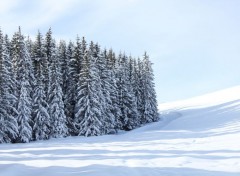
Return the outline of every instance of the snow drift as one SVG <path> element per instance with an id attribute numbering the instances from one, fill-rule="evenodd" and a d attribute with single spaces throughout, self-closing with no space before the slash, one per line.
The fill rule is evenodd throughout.
<path id="1" fill-rule="evenodd" d="M 183 101 L 162 104 L 158 105 L 161 111 L 161 121 L 147 125 L 138 129 L 128 132 L 121 133 L 117 135 L 109 135 L 105 136 L 84 138 L 85 137 L 70 137 L 62 139 L 53 139 L 49 141 L 40 141 L 27 144 L 0 144 L 0 176 L 23 176 L 27 175 L 50 176 L 70 176 L 74 175 L 95 176 L 123 176 L 121 175 L 166 176 L 237 176 L 240 174 L 240 134 L 240 86 L 232 88 Z"/>

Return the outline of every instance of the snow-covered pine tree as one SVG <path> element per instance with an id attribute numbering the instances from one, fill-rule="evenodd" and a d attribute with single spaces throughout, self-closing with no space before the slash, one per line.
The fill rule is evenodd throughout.
<path id="1" fill-rule="evenodd" d="M 75 63 L 74 63 L 77 67 L 76 66 L 76 71 L 77 75 L 75 76 L 76 80 L 77 83 L 79 79 L 80 70 L 82 69 L 82 65 L 83 59 L 87 49 L 87 43 L 84 37 L 83 36 L 81 42 L 80 39 L 77 35 L 76 44 L 76 45 L 74 49 L 74 53 L 73 54 L 75 59 Z"/>
<path id="2" fill-rule="evenodd" d="M 37 82 L 37 78 L 39 74 L 39 61 L 44 62 L 45 56 L 43 43 L 43 39 L 41 34 L 39 30 L 36 37 L 36 40 L 31 45 L 31 53 L 34 71 L 34 74 Z"/>
<path id="3" fill-rule="evenodd" d="M 134 81 L 132 85 L 133 85 L 133 89 L 135 96 L 136 103 L 137 107 L 138 118 L 139 124 L 142 124 L 146 122 L 143 122 L 143 111 L 144 113 L 143 104 L 143 91 L 142 76 L 142 63 L 139 57 L 138 60 L 134 59 L 133 66 L 133 77 Z"/>
<path id="4" fill-rule="evenodd" d="M 15 118 L 17 114 L 16 105 L 16 98 L 14 94 L 14 90 L 13 88 L 15 85 L 15 81 L 13 76 L 13 72 L 12 63 L 10 56 L 10 48 L 9 41 L 7 36 L 4 38 L 2 33 L 0 29 L 0 143 L 4 143 L 4 142 L 8 143 L 12 141 L 17 137 L 18 129 L 16 118 Z"/>
<path id="5" fill-rule="evenodd" d="M 62 89 L 60 84 L 61 80 L 60 66 L 56 51 L 56 46 L 54 41 L 52 41 L 51 46 L 51 60 L 49 70 L 49 75 L 50 79 L 49 81 L 50 85 L 49 94 L 49 113 L 51 120 L 50 136 L 55 138 L 68 136 L 67 135 L 68 131 L 66 124 L 66 117 L 64 111 L 63 94 Z"/>
<path id="6" fill-rule="evenodd" d="M 124 71 L 123 64 L 121 62 L 122 54 L 120 53 L 115 63 L 115 72 L 116 90 L 117 90 L 116 101 L 115 101 L 117 106 L 120 110 L 120 113 L 118 117 L 117 122 L 118 122 L 116 127 L 118 128 L 116 129 L 120 129 L 122 130 L 124 125 L 126 124 L 127 120 L 128 119 L 124 119 L 123 112 L 123 88 L 124 84 L 123 80 L 125 80 L 123 76 L 124 76 Z"/>
<path id="7" fill-rule="evenodd" d="M 78 94 L 77 90 L 81 82 L 79 82 L 80 78 L 80 76 L 83 65 L 82 65 L 87 48 L 87 44 L 85 38 L 83 37 L 81 41 L 81 43 L 79 38 L 77 36 L 76 45 L 74 48 L 73 44 L 69 44 L 68 52 L 69 70 L 69 75 L 68 79 L 69 83 L 68 84 L 69 86 L 66 95 L 67 99 L 65 104 L 68 106 L 66 108 L 68 112 L 68 123 L 69 129 L 72 135 L 79 135 L 79 129 L 80 129 L 79 125 L 80 119 L 75 117 L 74 112 L 75 114 L 77 98 Z M 71 86 L 71 85 L 75 85 L 76 86 Z"/>
<path id="8" fill-rule="evenodd" d="M 64 95 L 66 92 L 66 79 L 68 79 L 66 74 L 67 68 L 68 70 L 67 65 L 67 53 L 66 55 L 67 49 L 66 42 L 63 40 L 61 40 L 58 47 L 58 56 L 60 65 L 61 81 L 61 85 L 63 93 Z"/>
<path id="9" fill-rule="evenodd" d="M 84 37 L 83 37 L 81 42 L 80 39 L 77 35 L 76 42 L 76 46 L 74 46 L 73 55 L 73 57 L 71 57 L 70 62 L 70 68 L 71 74 L 74 80 L 75 89 L 76 89 L 77 81 L 78 83 L 80 71 L 82 67 L 82 63 L 83 59 L 86 49 L 87 45 Z"/>
<path id="10" fill-rule="evenodd" d="M 37 140 L 49 139 L 51 120 L 47 110 L 48 108 L 48 104 L 46 100 L 46 94 L 44 88 L 44 73 L 43 75 L 44 67 L 44 61 L 45 57 L 44 53 L 43 42 L 42 36 L 40 32 L 38 32 L 35 42 L 33 45 L 33 55 L 32 55 L 35 65 L 35 76 L 37 81 L 36 85 L 34 89 L 33 100 L 33 140 Z"/>
<path id="11" fill-rule="evenodd" d="M 54 46 L 53 45 L 54 41 L 53 41 L 51 28 L 49 28 L 48 32 L 46 34 L 44 42 L 44 53 L 45 57 L 44 62 L 44 81 L 45 85 L 44 89 L 46 93 L 47 99 L 48 100 L 49 100 L 50 88 L 51 88 L 50 83 L 50 67 L 52 60 L 53 50 L 55 50 Z"/>
<path id="12" fill-rule="evenodd" d="M 31 58 L 32 58 L 33 54 L 33 43 L 34 43 L 29 36 L 28 36 L 25 42 L 27 47 L 27 49 Z"/>
<path id="13" fill-rule="evenodd" d="M 74 120 L 76 128 L 80 130 L 78 135 L 91 136 L 95 136 L 103 134 L 102 130 L 103 126 L 102 113 L 101 115 L 102 109 L 102 105 L 100 101 L 100 97 L 99 97 L 102 93 L 100 87 L 101 87 L 100 80 L 99 72 L 98 68 L 96 64 L 96 59 L 93 55 L 94 51 L 94 45 L 92 41 L 91 43 L 88 51 L 86 51 L 82 64 L 82 68 L 80 71 L 80 75 L 78 84 L 77 95 L 77 102 L 75 108 L 75 118 Z"/>
<path id="14" fill-rule="evenodd" d="M 9 92 L 15 96 L 15 100 L 16 100 L 14 104 L 15 104 L 15 110 L 17 105 L 16 103 L 17 103 L 16 95 L 17 91 L 16 83 L 17 85 L 16 75 L 14 71 L 14 66 L 12 56 L 12 46 L 10 41 L 7 34 L 6 36 L 5 34 L 4 40 L 7 53 L 8 56 L 9 54 L 8 70 L 9 68 L 9 75 L 11 79 L 10 89 L 11 91 Z"/>
<path id="15" fill-rule="evenodd" d="M 72 69 L 71 60 L 73 59 L 74 55 L 74 44 L 71 42 L 68 43 L 66 54 L 66 75 L 64 78 L 64 86 L 65 92 L 64 96 L 65 114 L 66 114 L 68 130 L 71 135 L 76 135 L 78 134 L 78 130 L 76 129 L 75 128 L 73 123 L 75 102 L 76 89 L 76 85 L 77 86 L 74 78 L 72 74 L 74 69 Z"/>
<path id="16" fill-rule="evenodd" d="M 138 113 L 137 104 L 137 98 L 135 92 L 135 91 L 137 84 L 135 77 L 136 73 L 135 75 L 134 62 L 135 58 L 134 60 L 130 55 L 128 62 L 128 68 L 127 73 L 128 71 L 128 76 L 126 82 L 126 83 L 128 86 L 129 92 L 132 96 L 132 105 L 131 103 L 132 108 L 131 111 L 132 109 L 131 115 L 129 119 L 129 124 L 131 124 L 131 127 L 134 128 L 139 127 L 140 125 L 140 114 Z"/>
<path id="17" fill-rule="evenodd" d="M 31 128 L 32 120 L 31 114 L 32 110 L 32 101 L 31 97 L 32 89 L 30 82 L 32 83 L 35 81 L 34 79 L 31 60 L 25 43 L 24 41 L 24 37 L 21 33 L 21 30 L 19 26 L 19 31 L 15 34 L 16 40 L 12 48 L 16 62 L 16 77 L 18 81 L 17 84 L 17 93 L 18 103 L 17 108 L 18 114 L 17 118 L 18 124 L 18 137 L 17 141 L 20 142 L 28 142 L 31 140 L 32 136 L 32 126 Z"/>
<path id="18" fill-rule="evenodd" d="M 110 108 L 113 115 L 115 119 L 115 126 L 114 128 L 116 132 L 122 128 L 121 123 L 121 110 L 119 104 L 119 99 L 117 85 L 118 79 L 117 75 L 118 71 L 119 70 L 114 67 L 118 66 L 115 64 L 117 63 L 116 61 L 115 54 L 114 54 L 111 49 L 108 54 L 106 51 L 104 52 L 106 59 L 107 57 L 106 63 L 106 67 L 108 71 L 109 77 L 109 82 L 110 88 L 109 90 L 111 102 L 112 103 Z M 114 60 L 113 58 L 114 56 Z"/>
<path id="19" fill-rule="evenodd" d="M 80 63 L 82 59 L 82 54 L 81 43 L 79 37 L 77 37 L 76 41 L 76 45 L 75 47 L 71 40 L 67 48 L 67 55 L 66 53 L 67 58 L 68 72 L 66 75 L 67 75 L 66 86 L 66 92 L 64 97 L 65 111 L 67 119 L 67 123 L 70 135 L 76 135 L 78 134 L 78 130 L 74 127 L 73 117 L 74 119 L 74 109 L 76 101 L 76 92 L 77 84 L 79 76 L 80 68 Z"/>
<path id="20" fill-rule="evenodd" d="M 82 47 L 81 44 L 80 39 L 77 35 L 76 41 L 76 45 L 74 49 L 73 57 L 74 59 L 72 63 L 73 69 L 75 69 L 73 73 L 74 73 L 73 75 L 75 79 L 76 84 L 77 83 L 81 67 L 81 63 L 83 59 Z"/>
<path id="21" fill-rule="evenodd" d="M 119 106 L 121 110 L 121 114 L 120 125 L 123 130 L 130 130 L 136 128 L 137 124 L 136 125 L 136 120 L 137 116 L 136 115 L 137 111 L 135 102 L 134 97 L 133 91 L 130 83 L 128 63 L 128 59 L 126 55 L 124 54 L 120 54 L 118 58 L 118 65 L 116 68 L 118 69 L 117 74 L 117 84 L 118 96 Z"/>
<path id="22" fill-rule="evenodd" d="M 154 80 L 154 76 L 152 67 L 152 63 L 150 62 L 149 57 L 146 52 L 145 52 L 143 56 L 143 76 L 142 74 L 143 80 L 142 79 L 143 83 L 144 90 L 143 94 L 144 106 L 144 110 L 143 114 L 144 120 L 146 123 L 158 121 L 159 119 L 159 117 L 157 107 L 156 93 L 154 88 L 155 86 L 153 80 Z"/>
<path id="23" fill-rule="evenodd" d="M 17 64 L 19 49 L 17 46 L 18 46 L 19 34 L 16 32 L 15 32 L 12 38 L 10 45 L 10 55 L 12 59 L 14 76 L 16 77 L 17 71 Z"/>
<path id="24" fill-rule="evenodd" d="M 82 58 L 81 58 L 83 61 L 83 58 L 85 55 L 87 48 L 87 43 L 84 36 L 83 38 L 82 36 L 81 45 L 81 50 Z M 81 67 L 81 61 L 80 63 L 80 69 Z"/>
<path id="25" fill-rule="evenodd" d="M 74 46 L 73 55 L 73 57 L 71 57 L 70 64 L 71 74 L 74 79 L 75 83 L 75 86 L 78 81 L 79 79 L 79 74 L 82 66 L 81 65 L 81 64 L 83 60 L 84 54 L 86 50 L 87 45 L 86 44 L 85 38 L 83 37 L 81 42 L 80 39 L 77 35 L 76 42 L 76 46 Z"/>
<path id="26" fill-rule="evenodd" d="M 33 95 L 33 88 L 34 88 L 36 84 L 36 80 L 34 74 L 34 65 L 32 57 L 32 42 L 30 38 L 28 37 L 27 41 L 26 39 L 25 41 L 25 37 L 21 34 L 20 35 L 22 35 L 24 46 L 25 44 L 25 49 L 27 53 L 29 59 L 28 66 L 29 72 L 28 72 L 30 87 L 31 85 L 30 94 L 31 99 Z M 18 32 L 15 32 L 12 38 L 11 45 L 11 51 L 10 53 L 11 55 L 14 68 L 14 73 L 17 80 L 18 77 L 18 67 L 19 53 L 21 53 L 21 47 L 19 47 L 19 37 L 19 32 L 20 30 L 20 34 L 21 33 L 21 29 L 19 26 L 19 30 Z M 18 87 L 17 90 L 18 91 L 19 91 Z M 17 81 L 18 83 L 18 80 Z"/>
<path id="27" fill-rule="evenodd" d="M 97 43 L 94 48 L 94 56 L 96 59 L 96 64 L 98 67 L 100 79 L 102 94 L 99 95 L 100 99 L 100 101 L 102 104 L 102 116 L 104 124 L 103 125 L 103 134 L 115 133 L 116 131 L 116 120 L 113 114 L 114 109 L 113 106 L 111 96 L 111 89 L 114 88 L 112 77 L 109 67 L 107 65 L 107 57 L 106 52 L 104 52 L 100 53 L 100 48 Z"/>
<path id="28" fill-rule="evenodd" d="M 49 120 L 51 120 L 47 110 L 48 106 L 48 105 L 45 98 L 45 93 L 43 87 L 44 87 L 42 82 L 40 81 L 42 80 L 38 80 L 37 84 L 35 88 L 35 91 L 33 95 L 33 111 L 33 121 L 34 119 L 33 126 L 33 140 L 40 140 L 47 139 L 49 138 L 51 121 Z M 42 79 L 44 78 L 40 78 L 38 79 Z"/>
<path id="29" fill-rule="evenodd" d="M 110 64 L 110 68 L 114 69 L 116 65 L 116 59 L 117 61 L 115 54 L 112 49 L 110 49 L 107 54 L 108 64 Z"/>

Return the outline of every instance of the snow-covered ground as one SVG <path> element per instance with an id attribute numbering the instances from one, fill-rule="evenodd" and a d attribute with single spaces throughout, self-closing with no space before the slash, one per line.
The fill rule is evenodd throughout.
<path id="1" fill-rule="evenodd" d="M 112 135 L 86 138 L 82 137 L 70 137 L 63 139 L 53 139 L 49 141 L 44 141 L 34 142 L 27 144 L 0 144 L 0 176 L 64 176 L 124 176 L 128 175 L 135 176 L 199 176 L 240 176 L 240 86 L 222 91 L 182 101 L 162 104 L 160 106 L 162 121 L 150 124 L 130 132 L 121 133 L 117 135 Z"/>

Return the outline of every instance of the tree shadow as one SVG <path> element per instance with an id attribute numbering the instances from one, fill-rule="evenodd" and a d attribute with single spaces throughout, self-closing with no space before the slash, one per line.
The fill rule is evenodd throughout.
<path id="1" fill-rule="evenodd" d="M 24 176 L 28 175 L 45 176 L 124 176 L 128 175 L 135 176 L 239 176 L 239 173 L 233 172 L 225 172 L 213 171 L 201 169 L 190 168 L 184 167 L 179 168 L 175 167 L 132 167 L 120 166 L 98 165 L 91 165 L 84 167 L 71 167 L 73 168 L 67 167 L 47 167 L 43 168 L 37 167 L 33 167 L 20 164 L 10 165 L 0 165 L 0 170 L 1 168 L 0 174 L 4 176 Z M 11 170 L 7 169 L 9 167 L 13 168 Z"/>

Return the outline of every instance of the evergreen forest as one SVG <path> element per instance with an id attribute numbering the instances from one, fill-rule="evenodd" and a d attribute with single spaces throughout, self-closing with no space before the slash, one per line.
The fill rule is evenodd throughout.
<path id="1" fill-rule="evenodd" d="M 111 49 L 107 50 L 100 47 L 99 43 L 87 42 L 84 37 L 81 38 L 77 37 L 74 42 L 67 42 L 63 40 L 58 42 L 54 39 L 50 28 L 44 36 L 38 31 L 35 39 L 31 39 L 23 35 L 19 26 L 19 30 L 10 38 L 0 30 L 0 143 L 25 143 L 37 140 L 46 140 L 52 138 L 58 138 L 70 136 L 96 136 L 110 134 L 115 134 L 121 130 L 127 131 L 132 130 L 148 123 L 155 122 L 159 120 L 156 97 L 156 93 L 154 87 L 154 77 L 152 68 L 152 64 L 146 51 L 141 58 L 135 58 L 124 53 L 116 53 Z"/>

